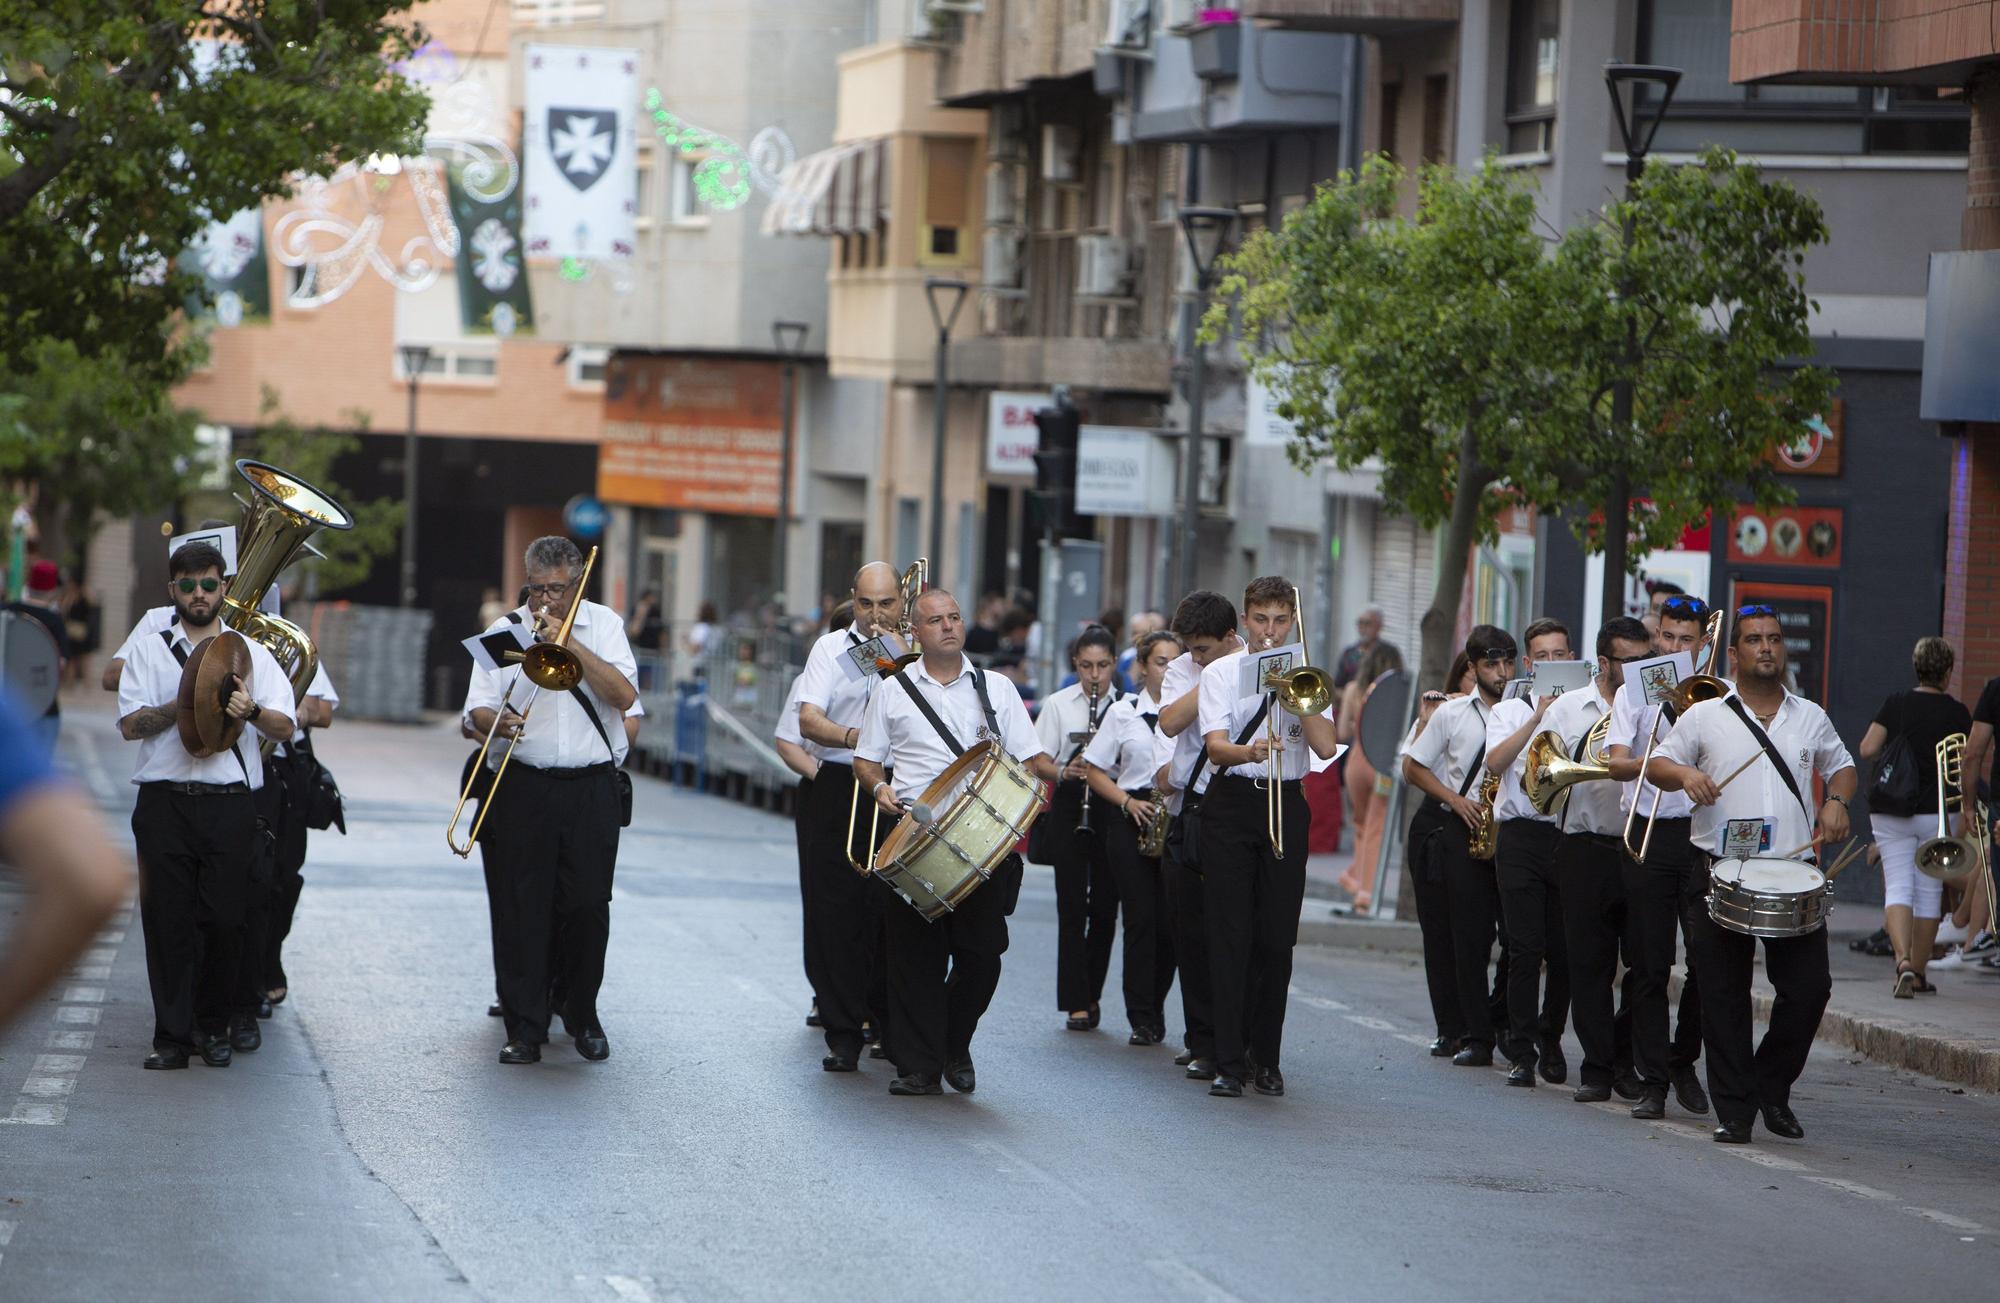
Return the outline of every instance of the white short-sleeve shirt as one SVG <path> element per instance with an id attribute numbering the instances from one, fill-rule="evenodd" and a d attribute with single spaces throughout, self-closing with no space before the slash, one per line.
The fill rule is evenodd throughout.
<path id="1" fill-rule="evenodd" d="M 1555 809 L 1564 832 L 1617 836 L 1623 833 L 1623 816 L 1619 785 L 1605 779 L 1573 784 Z M 1543 727 L 1560 737 L 1566 755 L 1577 759 L 1578 746 L 1585 734 L 1611 709 L 1597 687 L 1564 693 L 1544 714 Z"/>
<path id="2" fill-rule="evenodd" d="M 1093 732 L 1093 718 L 1097 729 L 1101 729 L 1112 707 L 1123 695 L 1112 686 L 1092 700 L 1078 682 L 1058 690 L 1043 701 L 1034 722 L 1036 734 L 1044 752 L 1056 760 L 1059 766 L 1065 766 L 1081 752 L 1082 745 L 1071 736 Z"/>
<path id="3" fill-rule="evenodd" d="M 1173 790 L 1168 802 L 1172 811 L 1178 814 L 1193 767 L 1202 750 L 1203 740 L 1198 720 L 1193 721 L 1177 735 L 1169 738 L 1162 734 L 1163 745 L 1171 759 L 1170 776 Z M 1172 705 L 1188 694 L 1199 690 L 1201 668 L 1195 664 L 1191 653 L 1183 652 L 1170 663 L 1163 680 L 1161 695 L 1162 708 Z M 1213 770 L 1205 765 L 1196 781 L 1196 794 L 1204 793 Z"/>
<path id="4" fill-rule="evenodd" d="M 820 710 L 833 725 L 843 728 L 860 728 L 871 696 L 884 681 L 874 673 L 852 678 L 841 665 L 847 649 L 867 640 L 851 629 L 830 631 L 815 640 L 797 685 L 797 708 L 810 704 Z M 824 763 L 851 765 L 854 752 L 844 748 L 821 748 L 820 757 Z"/>
<path id="5" fill-rule="evenodd" d="M 1449 790 L 1470 795 L 1478 785 L 1476 777 L 1470 785 L 1466 781 L 1468 770 L 1481 760 L 1491 708 L 1475 693 L 1449 699 L 1438 706 L 1426 728 L 1410 745 L 1408 758 L 1432 773 Z"/>
<path id="6" fill-rule="evenodd" d="M 799 709 L 799 699 L 804 678 L 803 673 L 794 678 L 785 702 L 781 710 L 774 733 L 776 740 L 791 743 L 800 747 L 810 756 L 823 762 L 825 758 L 825 750 L 815 743 L 804 737 L 800 728 Z"/>
<path id="7" fill-rule="evenodd" d="M 1658 737 L 1663 738 L 1673 725 L 1656 707 L 1646 704 L 1641 686 L 1634 680 L 1627 678 L 1614 699 L 1612 724 L 1608 727 L 1607 746 L 1626 746 L 1633 760 L 1643 758 L 1657 720 Z M 1619 784 L 1622 810 L 1629 811 L 1634 801 L 1639 801 L 1641 815 L 1654 816 L 1654 798 L 1660 797 L 1656 817 L 1663 819 L 1689 818 L 1694 806 L 1684 792 L 1662 792 L 1643 778 Z"/>
<path id="8" fill-rule="evenodd" d="M 1500 777 L 1501 781 L 1495 801 L 1495 817 L 1497 821 L 1518 820 L 1554 823 L 1553 815 L 1541 813 L 1529 802 L 1522 785 L 1528 747 L 1524 745 Z M 1487 718 L 1485 741 L 1487 756 L 1485 767 L 1491 769 L 1491 759 L 1496 749 L 1522 727 L 1533 716 L 1533 704 L 1525 699 L 1517 698 L 1498 703 Z"/>
<path id="9" fill-rule="evenodd" d="M 263 768 L 258 749 L 261 732 L 246 724 L 233 751 L 198 759 L 186 752 L 174 727 L 140 740 L 133 784 L 162 781 L 222 784 L 245 782 L 254 790 L 262 786 Z M 126 662 L 118 688 L 119 718 L 145 708 L 171 705 L 177 701 L 184 664 L 174 649 L 191 655 L 195 646 L 176 620 L 163 633 L 137 630 L 126 640 Z M 296 722 L 294 694 L 287 676 L 270 651 L 253 639 L 245 638 L 251 656 L 250 694 L 257 706 Z"/>
<path id="10" fill-rule="evenodd" d="M 1087 762 L 1106 773 L 1123 791 L 1144 793 L 1150 790 L 1160 762 L 1155 759 L 1158 739 L 1157 719 L 1161 706 L 1160 701 L 1141 692 L 1125 696 L 1112 705 L 1094 740 L 1083 755 Z"/>
<path id="11" fill-rule="evenodd" d="M 1216 732 L 1226 733 L 1225 741 L 1235 742 L 1252 720 L 1268 693 L 1238 694 L 1238 681 L 1246 651 L 1239 650 L 1213 660 L 1202 672 L 1198 727 L 1203 739 Z M 1314 759 L 1303 733 L 1302 720 L 1272 701 L 1264 721 L 1258 724 L 1258 734 L 1264 733 L 1274 720 L 1283 742 L 1280 778 L 1286 782 L 1304 779 Z M 1265 778 L 1268 774 L 1270 761 L 1229 766 L 1224 772 L 1233 777 Z M 1319 714 L 1331 722 L 1331 706 Z"/>
<path id="12" fill-rule="evenodd" d="M 886 680 L 871 697 L 853 755 L 893 770 L 893 789 L 898 799 L 915 800 L 957 758 L 902 685 Z M 924 698 L 962 746 L 973 747 L 987 723 L 975 686 L 974 669 L 969 659 L 961 656 L 960 673 L 948 683 L 939 683 L 918 660 L 901 674 Z M 984 672 L 983 678 L 999 731 L 1001 748 L 1022 762 L 1045 754 L 1014 683 L 1004 675 Z"/>
<path id="13" fill-rule="evenodd" d="M 610 761 L 622 764 L 629 748 L 623 729 L 616 724 L 625 712 L 611 710 L 585 680 L 578 689 L 589 696 L 605 729 L 603 737 L 571 693 L 543 691 L 536 695 L 533 710 L 514 756 L 517 762 L 544 769 L 582 768 Z M 570 638 L 618 671 L 636 690 L 637 669 L 622 619 L 612 609 L 591 600 L 580 603 Z M 509 664 L 497 672 L 475 667 L 464 706 L 465 716 L 478 708 L 497 709 L 505 698 L 511 710 L 521 711 L 534 687 L 523 679 L 520 664 Z M 497 769 L 504 751 L 498 745 L 489 751 L 488 766 Z M 510 620 L 496 621 L 488 632 L 504 627 Z M 524 607 L 514 612 L 525 622 L 529 615 Z"/>
<path id="14" fill-rule="evenodd" d="M 1689 832 L 1693 846 L 1719 857 L 1730 820 L 1770 820 L 1771 832 L 1764 854 L 1780 856 L 1814 836 L 1813 777 L 1829 779 L 1855 764 L 1829 718 L 1819 706 L 1787 691 L 1776 715 L 1764 729 L 1790 770 L 1803 801 L 1794 797 L 1768 756 L 1759 760 L 1722 790 L 1716 805 L 1695 807 Z M 1727 698 L 1697 703 L 1680 719 L 1655 752 L 1676 763 L 1694 767 L 1719 783 L 1746 761 L 1763 754 L 1761 746 L 1728 702 L 1737 696 L 1733 690 Z"/>

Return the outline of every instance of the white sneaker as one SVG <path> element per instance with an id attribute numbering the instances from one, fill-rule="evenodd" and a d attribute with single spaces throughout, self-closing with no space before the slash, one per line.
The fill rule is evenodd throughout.
<path id="1" fill-rule="evenodd" d="M 1967 953 L 1960 947 L 1955 946 L 1949 948 L 1944 956 L 1931 961 L 1928 967 L 1935 968 L 1957 969 L 1971 965 L 1975 961 L 1967 957 Z"/>
<path id="2" fill-rule="evenodd" d="M 1982 930 L 1975 941 L 1964 948 L 1969 955 L 1985 955 L 2000 949 L 2000 938 L 1990 931 Z"/>
<path id="3" fill-rule="evenodd" d="M 1947 944 L 1962 943 L 1967 940 L 1967 930 L 1956 925 L 1949 919 L 1944 919 L 1940 926 L 1934 941 Z"/>

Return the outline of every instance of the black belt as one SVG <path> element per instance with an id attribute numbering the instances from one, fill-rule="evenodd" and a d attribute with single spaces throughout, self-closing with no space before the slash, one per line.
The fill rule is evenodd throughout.
<path id="1" fill-rule="evenodd" d="M 1254 784 L 1260 787 L 1268 780 L 1261 777 L 1242 776 L 1230 774 L 1222 774 L 1216 776 L 1214 781 L 1235 784 Z M 1281 788 L 1299 788 L 1302 784 L 1303 779 L 1281 779 L 1280 784 Z"/>
<path id="2" fill-rule="evenodd" d="M 140 784 L 142 789 L 153 789 L 177 795 L 200 797 L 250 793 L 251 789 L 245 782 L 215 783 L 185 782 L 166 780 L 152 780 Z"/>
<path id="3" fill-rule="evenodd" d="M 1603 834 L 1584 831 L 1565 832 L 1566 837 L 1582 839 L 1611 844 L 1615 846 L 1623 846 L 1623 837 L 1616 834 Z"/>
<path id="4" fill-rule="evenodd" d="M 596 774 L 613 772 L 617 767 L 613 762 L 607 761 L 581 767 L 555 768 L 547 768 L 530 765 L 524 762 L 523 767 L 535 773 L 554 780 L 563 781 L 585 778 Z"/>

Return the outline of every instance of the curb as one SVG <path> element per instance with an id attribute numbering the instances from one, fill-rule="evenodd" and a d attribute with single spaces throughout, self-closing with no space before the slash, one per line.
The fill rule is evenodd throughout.
<path id="1" fill-rule="evenodd" d="M 1392 920 L 1358 919 L 1335 916 L 1301 920 L 1298 931 L 1298 944 L 1402 954 L 1422 954 L 1421 930 L 1415 922 Z M 1312 903 L 1309 897 L 1308 908 L 1310 912 Z"/>

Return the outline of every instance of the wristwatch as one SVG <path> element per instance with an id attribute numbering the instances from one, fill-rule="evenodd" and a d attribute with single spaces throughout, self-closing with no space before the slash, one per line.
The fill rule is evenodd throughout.
<path id="1" fill-rule="evenodd" d="M 257 721 L 263 711 L 261 704 L 253 702 L 252 708 L 245 717 L 245 722 L 253 724 Z"/>

